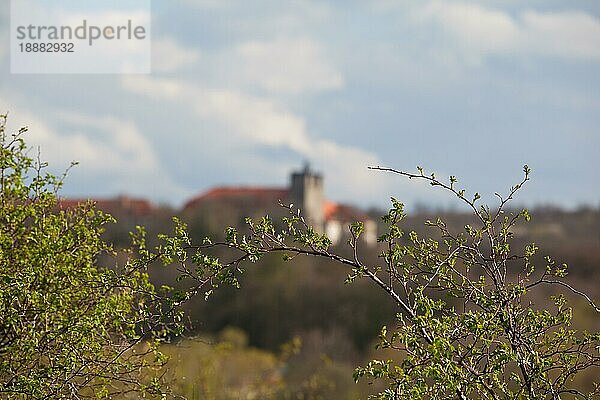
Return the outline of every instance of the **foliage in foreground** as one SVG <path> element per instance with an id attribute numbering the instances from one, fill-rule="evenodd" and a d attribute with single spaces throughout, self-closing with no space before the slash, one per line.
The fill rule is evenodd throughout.
<path id="1" fill-rule="evenodd" d="M 584 298 L 598 311 L 592 300 L 565 281 L 566 267 L 547 257 L 545 265 L 535 267 L 531 261 L 539 248 L 533 243 L 522 249 L 511 248 L 513 227 L 520 221 L 530 219 L 527 210 L 512 214 L 506 205 L 529 178 L 529 169 L 525 166 L 525 176 L 494 209 L 478 205 L 479 194 L 468 200 L 463 190 L 457 190 L 454 176 L 447 184 L 420 171 L 414 174 L 390 170 L 406 177 L 425 180 L 452 193 L 470 207 L 478 223 L 452 233 L 441 219 L 427 223 L 441 232 L 441 241 L 404 232 L 401 225 L 405 216 L 402 204 L 392 199 L 393 208 L 383 218 L 389 229 L 380 238 L 382 251 L 378 262 L 366 264 L 360 254 L 361 223 L 351 225 L 350 257 L 333 252 L 330 240 L 307 225 L 300 214 L 291 208 L 278 229 L 268 217 L 255 221 L 249 220 L 246 233 L 228 227 L 225 240 L 217 242 L 206 237 L 200 244 L 193 243 L 183 224 L 177 223 L 173 236 L 161 235 L 162 244 L 152 251 L 146 248 L 142 229 L 134 238 L 137 254 L 109 269 L 98 266 L 98 257 L 113 251 L 101 238 L 104 225 L 113 220 L 89 204 L 62 211 L 56 194 L 63 180 L 43 171 L 46 165 L 29 157 L 20 131 L 10 136 L 5 133 L 5 117 L 0 117 L 0 395 L 11 398 L 82 398 L 162 396 L 169 391 L 163 384 L 162 365 L 167 358 L 156 347 L 161 339 L 180 333 L 178 306 L 198 294 L 207 297 L 222 284 L 238 286 L 238 278 L 246 264 L 256 262 L 269 253 L 281 253 L 286 261 L 302 255 L 329 259 L 348 267 L 347 283 L 365 278 L 393 300 L 398 308 L 395 328 L 382 327 L 379 346 L 393 357 L 372 361 L 356 370 L 353 378 L 383 382 L 386 388 L 377 397 L 383 399 L 419 398 L 430 399 L 531 399 L 596 398 L 600 390 L 573 386 L 573 378 L 600 365 L 598 333 L 578 332 L 571 328 L 572 310 L 563 296 L 554 297 L 546 304 L 533 304 L 530 300 L 548 284 Z M 146 276 L 146 268 L 157 260 L 176 269 L 181 279 L 190 282 L 183 291 L 155 290 Z M 267 370 L 277 367 L 277 360 L 259 355 Z"/>
<path id="2" fill-rule="evenodd" d="M 171 331 L 167 322 L 173 309 L 155 290 L 148 280 L 144 264 L 128 261 L 111 269 L 98 266 L 97 260 L 100 255 L 112 254 L 112 248 L 101 239 L 104 225 L 114 221 L 111 217 L 96 210 L 92 203 L 62 210 L 56 193 L 62 184 L 62 179 L 44 171 L 47 165 L 30 157 L 23 138 L 25 127 L 13 135 L 5 132 L 6 116 L 0 116 L 0 397 L 21 399 L 106 398 L 119 394 L 126 396 L 159 395 L 165 391 L 157 372 L 165 359 L 158 349 L 158 340 Z"/>
<path id="3" fill-rule="evenodd" d="M 447 184 L 419 169 L 415 174 L 378 167 L 373 169 L 389 171 L 412 179 L 420 179 L 451 193 L 472 210 L 478 223 L 464 226 L 461 232 L 451 232 L 442 220 L 426 222 L 441 233 L 441 240 L 418 236 L 415 232 L 404 233 L 402 224 L 405 214 L 401 203 L 392 198 L 392 209 L 382 218 L 389 228 L 379 239 L 382 249 L 378 264 L 363 264 L 359 247 L 363 227 L 359 222 L 349 227 L 352 237 L 348 244 L 353 255 L 346 257 L 331 250 L 331 241 L 306 224 L 301 215 L 291 207 L 281 230 L 267 216 L 258 221 L 248 220 L 246 233 L 228 227 L 224 241 L 215 242 L 206 237 L 200 245 L 193 244 L 183 225 L 179 225 L 175 236 L 169 239 L 172 246 L 167 253 L 179 263 L 180 270 L 208 297 L 216 284 L 227 283 L 236 286 L 246 264 L 256 262 L 268 253 L 281 253 L 286 261 L 299 256 L 309 256 L 329 259 L 348 267 L 347 284 L 359 279 L 369 279 L 397 304 L 397 326 L 381 328 L 379 347 L 393 351 L 394 359 L 374 360 L 355 370 L 355 380 L 368 379 L 386 382 L 387 389 L 375 397 L 382 399 L 535 399 L 596 398 L 600 392 L 596 383 L 587 389 L 573 385 L 573 379 L 583 372 L 600 367 L 599 333 L 579 332 L 571 327 L 572 311 L 564 295 L 552 297 L 544 304 L 533 304 L 531 298 L 544 298 L 544 286 L 555 286 L 571 295 L 582 296 L 596 312 L 600 311 L 588 296 L 574 288 L 565 280 L 566 266 L 546 257 L 544 265 L 533 265 L 533 258 L 539 248 L 534 242 L 521 249 L 511 247 L 514 226 L 530 219 L 527 209 L 514 213 L 506 206 L 529 179 L 530 169 L 525 165 L 523 181 L 511 188 L 506 198 L 498 195 L 499 205 L 495 209 L 479 204 L 479 193 L 468 199 L 464 190 L 456 188 L 456 178 L 451 176 Z"/>

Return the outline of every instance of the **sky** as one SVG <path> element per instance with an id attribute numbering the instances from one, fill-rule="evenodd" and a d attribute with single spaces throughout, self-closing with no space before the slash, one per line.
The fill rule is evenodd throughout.
<path id="1" fill-rule="evenodd" d="M 452 206 L 451 197 L 424 184 L 366 168 L 379 165 L 414 172 L 418 165 L 444 179 L 454 174 L 468 193 L 478 192 L 493 205 L 495 192 L 503 193 L 520 180 L 524 163 L 532 168 L 531 180 L 516 201 L 527 206 L 550 204 L 566 207 L 600 205 L 600 1 L 488 1 L 384 0 L 343 1 L 153 0 L 151 14 L 152 74 L 11 74 L 8 47 L 10 13 L 7 0 L 0 1 L 0 112 L 9 112 L 9 127 L 29 126 L 27 139 L 58 172 L 74 160 L 81 163 L 69 173 L 62 195 L 77 197 L 106 197 L 124 193 L 178 206 L 197 193 L 218 185 L 286 186 L 289 174 L 307 162 L 324 175 L 327 198 L 366 207 L 386 207 L 391 195 L 411 206 Z"/>

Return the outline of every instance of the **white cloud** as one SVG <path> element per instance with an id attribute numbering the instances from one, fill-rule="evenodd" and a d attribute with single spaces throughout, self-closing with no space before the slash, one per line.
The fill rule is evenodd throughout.
<path id="1" fill-rule="evenodd" d="M 196 72 L 204 82 L 210 81 L 213 86 L 242 88 L 246 90 L 258 91 L 273 95 L 298 95 L 342 88 L 344 84 L 343 76 L 327 57 L 327 52 L 319 42 L 308 37 L 286 38 L 281 37 L 271 40 L 248 40 L 215 50 L 198 50 L 184 47 L 171 39 L 158 40 L 153 43 L 153 72 L 172 72 L 187 66 L 197 65 Z M 169 82 L 163 82 L 165 86 Z"/>
<path id="2" fill-rule="evenodd" d="M 270 92 L 295 94 L 306 92 L 342 88 L 343 80 L 341 73 L 332 65 L 327 60 L 319 43 L 313 40 L 304 38 L 297 39 L 279 38 L 272 41 L 251 41 L 240 44 L 234 50 L 233 58 L 237 59 L 239 71 L 248 83 L 255 84 Z"/>
<path id="3" fill-rule="evenodd" d="M 81 158 L 88 168 L 99 170 L 105 169 L 107 165 L 116 170 L 123 170 L 127 169 L 138 173 L 147 170 L 158 170 L 158 163 L 152 147 L 141 134 L 133 121 L 120 119 L 108 116 L 100 117 L 61 111 L 57 116 L 70 128 L 71 133 L 61 140 L 67 143 L 72 153 Z M 48 148 L 51 144 L 47 140 L 43 147 Z M 54 137 L 43 138 L 57 140 Z M 70 144 L 73 140 L 76 144 Z"/>
<path id="4" fill-rule="evenodd" d="M 253 2 L 241 1 L 185 0 L 185 4 L 191 7 L 190 13 L 197 12 L 196 8 L 220 21 L 219 28 L 226 32 L 226 36 L 230 39 L 225 46 L 203 49 L 202 62 L 199 68 L 203 73 L 204 81 L 211 80 L 221 87 L 233 87 L 279 95 L 295 95 L 342 88 L 344 84 L 344 79 L 339 67 L 332 62 L 331 51 L 325 46 L 326 38 L 314 35 L 323 25 L 331 23 L 333 10 L 332 6 L 320 2 L 308 0 L 299 2 L 281 2 L 277 0 L 264 0 Z"/>
<path id="5" fill-rule="evenodd" d="M 42 159 L 48 161 L 53 168 L 66 168 L 65 162 L 75 161 L 80 162 L 74 173 L 83 175 L 98 188 L 98 179 L 105 179 L 108 175 L 111 182 L 104 182 L 101 191 L 109 189 L 109 195 L 117 191 L 136 194 L 144 194 L 151 187 L 166 194 L 183 194 L 183 190 L 175 185 L 162 167 L 153 148 L 141 133 L 133 121 L 107 116 L 100 116 L 61 111 L 46 113 L 54 119 L 47 121 L 39 117 L 34 112 L 7 102 L 0 98 L 0 109 L 10 108 L 9 128 L 13 131 L 23 126 L 29 127 L 25 140 L 29 146 L 39 147 Z"/>
<path id="6" fill-rule="evenodd" d="M 299 153 L 306 153 L 309 149 L 306 137 L 306 129 L 302 119 L 278 107 L 271 100 L 245 95 L 239 92 L 230 90 L 205 90 L 189 87 L 188 97 L 196 100 L 192 104 L 197 114 L 205 118 L 215 118 L 228 127 L 242 139 L 248 139 L 253 142 L 268 146 L 285 146 Z"/>
<path id="7" fill-rule="evenodd" d="M 461 40 L 464 44 L 481 50 L 494 51 L 505 51 L 510 49 L 518 38 L 519 34 L 519 29 L 509 15 L 501 11 L 484 8 L 476 4 L 466 4 L 434 1 L 429 3 L 415 15 L 425 21 L 432 18 L 449 32 Z"/>
<path id="8" fill-rule="evenodd" d="M 600 18 L 581 12 L 568 11 L 557 13 L 541 13 L 533 11 L 529 11 L 522 14 L 521 18 L 524 28 L 524 41 L 532 51 L 568 58 L 575 58 L 600 60 Z"/>
<path id="9" fill-rule="evenodd" d="M 200 53 L 194 49 L 184 47 L 172 39 L 168 38 L 156 39 L 152 41 L 152 72 L 173 72 L 185 67 L 194 65 L 200 58 Z"/>
<path id="10" fill-rule="evenodd" d="M 134 93 L 143 94 L 152 99 L 158 99 L 173 100 L 180 99 L 185 92 L 185 88 L 180 81 L 164 79 L 152 79 L 144 77 L 138 77 L 124 76 L 121 80 L 123 87 L 129 91 Z"/>
<path id="11" fill-rule="evenodd" d="M 203 144 L 211 146 L 223 138 L 223 132 L 227 132 L 227 141 L 241 147 L 240 152 L 258 147 L 290 150 L 304 159 L 310 160 L 318 167 L 326 171 L 329 189 L 338 196 L 360 200 L 370 199 L 375 195 L 381 195 L 385 189 L 384 176 L 368 171 L 367 166 L 382 163 L 376 155 L 364 150 L 329 140 L 312 137 L 308 132 L 304 120 L 300 117 L 288 111 L 272 100 L 244 94 L 238 91 L 206 89 L 179 81 L 153 78 L 144 76 L 123 76 L 123 84 L 126 89 L 152 98 L 175 101 L 188 105 L 190 110 L 201 120 L 216 122 L 221 128 L 221 132 L 213 132 L 209 139 L 204 133 Z M 272 160 L 271 167 L 274 171 L 282 166 Z M 179 94 L 175 98 L 172 94 L 174 91 Z M 270 160 L 260 160 L 266 163 Z"/>
<path id="12" fill-rule="evenodd" d="M 293 31 L 314 21 L 327 21 L 334 11 L 331 6 L 321 1 L 309 0 L 290 2 L 282 2 L 278 0 L 262 0 L 249 2 L 245 0 L 183 0 L 184 4 L 193 8 L 215 12 L 235 12 L 239 18 L 234 17 L 232 21 L 234 27 L 244 30 L 249 27 L 256 28 L 265 28 L 274 33 L 288 32 Z M 276 31 L 270 30 L 277 27 Z"/>
<path id="13" fill-rule="evenodd" d="M 519 12 L 515 17 L 505 11 L 470 3 L 431 1 L 423 6 L 412 10 L 413 23 L 422 24 L 434 23 L 453 39 L 450 43 L 467 57 L 483 57 L 489 54 L 509 54 L 542 55 L 567 58 L 600 60 L 600 20 L 592 15 L 577 11 L 565 11 L 541 12 L 532 10 Z"/>

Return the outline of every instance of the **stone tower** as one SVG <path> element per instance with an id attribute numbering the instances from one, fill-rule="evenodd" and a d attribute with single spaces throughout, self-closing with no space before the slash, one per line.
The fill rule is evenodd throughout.
<path id="1" fill-rule="evenodd" d="M 324 205 L 323 182 L 323 177 L 310 169 L 309 163 L 306 163 L 302 171 L 292 173 L 291 178 L 290 195 L 291 199 L 295 206 L 301 209 L 302 214 L 309 225 L 315 228 L 317 232 L 324 233 Z"/>

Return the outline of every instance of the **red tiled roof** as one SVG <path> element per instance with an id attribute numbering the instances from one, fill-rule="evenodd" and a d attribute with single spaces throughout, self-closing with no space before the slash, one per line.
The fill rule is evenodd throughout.
<path id="1" fill-rule="evenodd" d="M 92 199 L 60 199 L 58 202 L 58 206 L 62 209 L 66 209 L 73 208 L 81 204 L 91 200 Z"/>
<path id="2" fill-rule="evenodd" d="M 126 196 L 120 196 L 110 199 L 63 199 L 59 200 L 58 204 L 62 209 L 75 207 L 78 205 L 90 201 L 94 202 L 98 209 L 111 213 L 121 211 L 126 211 L 136 215 L 147 215 L 152 213 L 155 208 L 150 202 L 144 199 L 137 198 L 133 198 Z"/>
<path id="3" fill-rule="evenodd" d="M 184 209 L 192 209 L 206 202 L 215 201 L 225 201 L 229 200 L 246 201 L 266 206 L 276 205 L 279 200 L 286 201 L 289 197 L 289 190 L 285 188 L 251 187 L 216 187 L 205 192 L 191 199 L 184 205 Z M 366 214 L 357 208 L 350 206 L 329 201 L 326 201 L 323 206 L 324 216 L 325 220 L 338 220 L 343 222 L 364 221 L 370 219 Z"/>
<path id="4" fill-rule="evenodd" d="M 334 202 L 329 201 L 325 201 L 324 206 L 324 216 L 325 220 L 329 220 L 333 217 L 337 210 L 339 206 L 339 204 Z"/>
<path id="5" fill-rule="evenodd" d="M 324 217 L 326 221 L 332 220 L 336 220 L 344 222 L 365 221 L 370 219 L 366 214 L 357 208 L 347 205 L 326 201 L 324 205 Z"/>
<path id="6" fill-rule="evenodd" d="M 237 199 L 252 198 L 253 200 L 265 203 L 272 203 L 276 204 L 278 200 L 286 200 L 289 195 L 289 190 L 285 188 L 250 187 L 249 187 L 216 187 L 193 198 L 184 205 L 184 209 L 194 208 L 202 203 L 202 202 L 212 200 L 218 200 Z"/>

